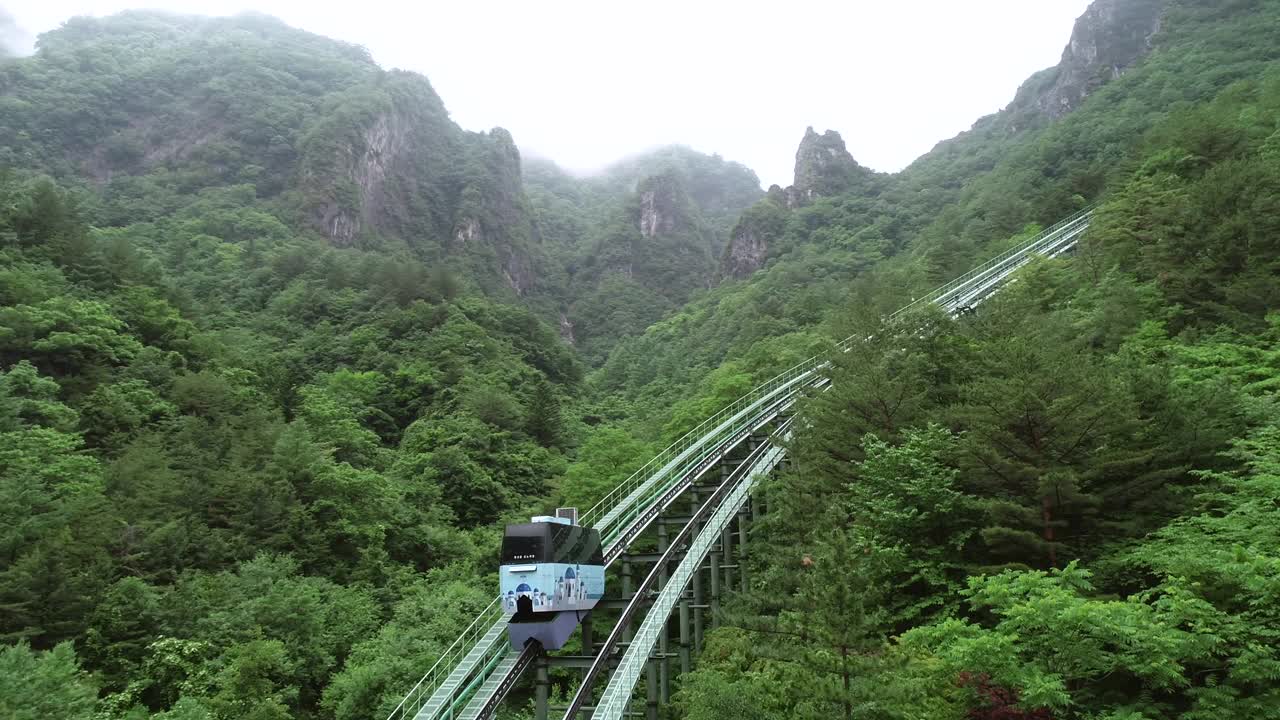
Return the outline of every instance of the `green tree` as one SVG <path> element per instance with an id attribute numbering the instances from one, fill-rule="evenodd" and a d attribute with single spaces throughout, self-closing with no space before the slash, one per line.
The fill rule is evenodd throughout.
<path id="1" fill-rule="evenodd" d="M 403 696 L 403 691 L 420 677 L 424 663 L 433 662 L 456 638 L 458 629 L 471 621 L 492 599 L 492 591 L 458 578 L 458 568 L 441 568 L 407 587 L 401 600 L 396 604 L 390 621 L 375 634 L 363 640 L 353 649 L 349 659 L 325 692 L 322 706 L 338 720 L 347 720 L 389 714 Z"/>
<path id="2" fill-rule="evenodd" d="M 1139 432 L 1142 419 L 1128 388 L 1086 350 L 1055 335 L 1054 322 L 1029 314 L 1020 297 L 1008 300 L 1007 311 L 994 315 L 969 368 L 972 378 L 959 387 L 960 401 L 949 411 L 954 423 L 964 430 L 961 460 L 966 479 L 964 489 L 983 498 L 985 518 L 981 532 L 993 562 L 1023 563 L 1035 566 L 1057 566 L 1059 554 L 1074 558 L 1083 550 L 1074 544 L 1094 541 L 1106 514 L 1100 495 L 1111 483 L 1136 481 L 1131 472 L 1147 450 Z"/>
<path id="3" fill-rule="evenodd" d="M 107 368 L 124 364 L 138 353 L 142 346 L 124 331 L 124 323 L 114 316 L 105 303 L 58 296 L 36 304 L 0 308 L 0 362 L 9 365 L 28 358 L 43 372 L 60 377 L 93 374 Z"/>
<path id="4" fill-rule="evenodd" d="M 77 635 L 83 629 L 84 617 L 109 574 L 109 563 L 102 546 L 102 478 L 98 461 L 82 453 L 80 437 L 46 428 L 30 428 L 0 433 L 0 606 L 0 633 L 10 638 L 29 638 L 43 646 Z"/>
<path id="5" fill-rule="evenodd" d="M 12 431 L 24 426 L 39 426 L 65 432 L 73 431 L 78 421 L 77 411 L 58 400 L 61 388 L 55 380 L 41 376 L 30 362 L 24 360 L 6 371 L 0 371 L 0 430 Z"/>
<path id="6" fill-rule="evenodd" d="M 177 414 L 177 408 L 154 391 L 144 380 L 128 380 L 123 382 L 99 385 L 84 401 L 84 423 L 90 443 L 100 447 L 120 447 L 146 426 Z"/>
<path id="7" fill-rule="evenodd" d="M 286 684 L 294 671 L 283 644 L 275 640 L 256 640 L 230 648 L 227 653 L 227 666 L 214 678 L 218 689 L 208 702 L 217 716 L 244 718 L 248 720 L 287 720 L 291 717 L 290 708 L 296 701 L 297 689 Z"/>
<path id="8" fill-rule="evenodd" d="M 161 593 L 138 578 L 121 578 L 109 588 L 88 619 L 85 640 L 86 654 L 100 670 L 105 688 L 118 691 L 125 689 L 141 668 L 160 622 Z"/>
<path id="9" fill-rule="evenodd" d="M 64 642 L 45 652 L 36 652 L 24 643 L 0 647 L 0 715 L 15 720 L 34 720 L 55 716 L 65 717 L 75 720 L 88 720 L 94 717 L 97 691 L 87 674 L 83 672 L 70 642 Z"/>
<path id="10" fill-rule="evenodd" d="M 908 430 L 901 445 L 895 446 L 869 435 L 863 440 L 864 459 L 856 465 L 853 479 L 848 483 L 845 505 L 853 536 L 880 555 L 885 573 L 878 581 L 894 589 L 882 601 L 887 612 L 886 622 L 898 627 L 911 626 L 939 612 L 946 612 L 971 567 L 972 547 L 981 517 L 976 499 L 957 490 L 959 472 L 947 464 L 955 456 L 959 439 L 939 427 L 931 426 L 925 430 Z"/>
<path id="11" fill-rule="evenodd" d="M 795 665 L 807 699 L 798 709 L 804 714 L 827 712 L 851 720 L 866 700 L 861 682 L 870 657 L 882 652 L 885 640 L 881 630 L 888 618 L 882 602 L 885 589 L 880 561 L 870 546 L 846 535 L 833 534 L 818 545 L 803 569 L 792 610 L 783 612 L 778 619 L 779 629 L 798 637 L 800 646 Z"/>
<path id="12" fill-rule="evenodd" d="M 560 402 L 551 383 L 544 378 L 539 378 L 535 383 L 526 414 L 526 432 L 544 447 L 552 447 L 560 445 L 563 441 L 565 431 Z"/>
<path id="13" fill-rule="evenodd" d="M 596 429 L 578 451 L 577 457 L 568 467 L 558 485 L 558 502 L 585 510 L 601 499 L 611 490 L 640 468 L 655 452 L 653 445 L 640 440 L 621 428 L 605 426 Z"/>

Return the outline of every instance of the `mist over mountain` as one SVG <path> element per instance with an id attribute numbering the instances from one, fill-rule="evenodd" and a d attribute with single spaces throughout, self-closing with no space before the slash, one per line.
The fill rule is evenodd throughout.
<path id="1" fill-rule="evenodd" d="M 4 58 L 21 56 L 29 54 L 32 44 L 32 39 L 17 23 L 10 13 L 0 7 L 0 59 Z"/>
<path id="2" fill-rule="evenodd" d="M 590 507 L 675 441 L 774 376 L 825 352 L 821 383 L 801 392 L 786 438 L 787 465 L 760 483 L 721 595 L 695 607 L 704 629 L 668 653 L 661 713 L 690 720 L 858 717 L 1005 720 L 1270 717 L 1280 702 L 1278 574 L 1280 446 L 1280 4 L 1274 0 L 1096 0 L 1076 24 L 1058 65 L 1029 77 L 1008 104 L 895 174 L 872 172 L 838 128 L 796 127 L 793 181 L 766 189 L 745 165 L 678 145 L 654 148 L 584 177 L 522 152 L 508 130 L 464 131 L 426 76 L 378 67 L 365 50 L 255 14 L 215 18 L 146 11 L 72 20 L 41 37 L 35 54 L 0 61 L 0 717 L 66 717 L 78 720 L 358 719 L 387 716 L 493 599 L 501 527 L 562 506 Z M 886 315 L 1082 210 L 1093 212 L 1072 256 L 1034 259 L 998 294 L 957 318 L 920 306 L 895 325 Z M 533 717 L 542 691 L 528 681 L 514 685 L 499 716 Z M 579 671 L 550 667 L 543 688 L 554 699 L 573 693 Z M 664 541 L 653 531 L 628 550 L 636 568 Z M 20 48 L 19 30 L 0 12 L 0 42 Z M 597 632 L 617 613 L 594 610 Z"/>
<path id="3" fill-rule="evenodd" d="M 519 297 L 553 323 L 574 324 L 579 304 L 602 279 L 639 263 L 635 304 L 646 307 L 631 322 L 596 316 L 600 330 L 578 329 L 580 338 L 600 338 L 602 353 L 620 335 L 641 330 L 706 284 L 737 214 L 761 195 L 757 178 L 744 167 L 683 148 L 660 149 L 624 161 L 593 178 L 574 179 L 555 168 L 526 177 L 514 138 L 500 128 L 487 133 L 468 133 L 457 126 L 425 77 L 412 73 L 380 70 L 362 49 L 297 31 L 269 17 L 204 18 L 134 11 L 106 19 L 77 18 L 42 38 L 40 54 L 9 72 L 3 93 L 9 109 L 0 127 L 8 164 L 40 168 L 95 195 L 93 223 L 106 226 L 152 221 L 200 198 L 236 194 L 298 233 L 319 236 L 335 247 L 404 253 L 499 298 Z M 679 179 L 696 213 L 643 238 L 632 260 L 617 259 L 641 238 L 638 211 L 626 209 L 641 181 L 665 173 Z M 631 230 L 604 238 L 608 222 Z M 686 261 L 663 257 L 667 251 L 690 253 Z M 93 68 L 108 61 L 116 72 L 105 75 Z M 681 269 L 674 274 L 650 265 L 669 263 Z M 531 205 L 526 186 L 546 201 Z"/>

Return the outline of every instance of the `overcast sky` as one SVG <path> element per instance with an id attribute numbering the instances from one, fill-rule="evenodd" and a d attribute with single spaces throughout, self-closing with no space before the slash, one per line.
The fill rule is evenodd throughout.
<path id="1" fill-rule="evenodd" d="M 381 65 L 426 73 L 456 121 L 466 129 L 508 128 L 523 151 L 549 157 L 569 169 L 590 170 L 653 146 L 678 142 L 741 162 L 756 170 L 765 184 L 790 184 L 796 146 L 807 126 L 840 131 L 855 159 L 877 170 L 897 171 L 940 141 L 968 128 L 977 118 L 1006 106 L 1020 83 L 1033 72 L 1056 63 L 1087 0 L 812 0 L 769 1 L 650 0 L 626 3 L 595 0 L 452 1 L 368 0 L 341 3 L 312 0 L 0 0 L 22 30 L 36 36 L 76 14 L 102 15 L 140 6 L 222 16 L 250 9 L 275 15 L 296 27 L 366 46 Z"/>

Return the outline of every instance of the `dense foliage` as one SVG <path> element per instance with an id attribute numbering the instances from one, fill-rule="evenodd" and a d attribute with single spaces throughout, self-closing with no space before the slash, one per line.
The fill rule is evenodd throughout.
<path id="1" fill-rule="evenodd" d="M 274 219 L 218 194 L 164 220 L 120 229 L 88 228 L 68 195 L 48 180 L 0 182 L 0 366 L 0 480 L 3 559 L 0 563 L 0 634 L 19 645 L 4 657 L 50 683 L 87 688 L 65 641 L 73 640 L 107 706 L 123 712 L 135 707 L 189 716 L 266 717 L 304 715 L 346 703 L 353 692 L 375 704 L 395 693 L 452 628 L 441 616 L 434 630 L 415 628 L 420 641 L 402 667 L 372 674 L 361 669 L 386 660 L 362 648 L 389 618 L 412 613 L 416 603 L 443 603 L 460 617 L 484 602 L 483 581 L 495 550 L 489 524 L 545 495 L 565 464 L 562 449 L 579 432 L 561 420 L 560 404 L 579 394 L 580 366 L 553 331 L 528 311 L 457 293 L 456 283 L 409 260 L 335 249 L 294 235 Z M 350 678 L 324 695 L 344 663 Z M 28 646 L 62 654 L 31 659 Z M 453 595 L 424 590 L 454 584 Z M 20 705 L 36 696 L 5 696 Z"/>
<path id="2" fill-rule="evenodd" d="M 527 192 L 549 253 L 564 269 L 565 290 L 560 294 L 563 325 L 571 331 L 577 350 L 592 366 L 600 363 L 620 340 L 637 335 L 713 284 L 718 272 L 718 260 L 738 215 L 762 195 L 755 173 L 738 164 L 676 145 L 646 153 L 611 166 L 595 177 L 573 178 L 545 160 L 526 163 L 524 175 Z"/>
<path id="3" fill-rule="evenodd" d="M 944 142 L 897 175 L 879 176 L 874 184 L 788 211 L 764 204 L 753 210 L 781 229 L 770 235 L 765 267 L 746 281 L 725 283 L 645 331 L 619 344 L 605 363 L 601 383 L 621 403 L 652 403 L 655 408 L 670 406 L 726 361 L 738 361 L 775 337 L 785 339 L 774 346 L 811 347 L 815 328 L 820 338 L 844 337 L 843 319 L 855 308 L 897 309 L 916 295 L 963 272 L 977 259 L 992 256 L 1028 230 L 1028 223 L 1048 225 L 1119 189 L 1162 152 L 1164 167 L 1183 162 L 1182 178 L 1190 179 L 1195 165 L 1239 158 L 1244 145 L 1257 149 L 1275 129 L 1253 109 L 1255 102 L 1267 107 L 1275 85 L 1262 80 L 1273 73 L 1280 33 L 1275 2 L 1171 2 L 1146 60 L 1099 90 L 1078 109 L 1056 123 L 1032 122 L 1018 106 L 979 121 L 971 131 Z M 1206 237 L 1188 228 L 1180 231 L 1193 245 Z M 1232 118 L 1228 107 L 1208 108 L 1233 102 L 1244 115 Z M 1258 191 L 1250 202 L 1265 203 L 1266 191 Z M 1253 210 L 1264 224 L 1267 211 L 1262 205 Z M 1196 213 L 1187 207 L 1170 224 Z M 789 356 L 765 370 L 784 368 Z M 1230 163 L 1216 172 L 1235 174 Z M 1263 299 L 1274 285 L 1258 289 Z"/>
<path id="4" fill-rule="evenodd" d="M 740 594 L 678 697 L 690 718 L 734 718 L 746 702 L 764 717 L 952 718 L 1167 718 L 1278 717 L 1280 690 L 1276 481 L 1280 328 L 1275 203 L 1280 175 L 1280 70 L 1261 64 L 1274 40 L 1247 50 L 1235 34 L 1274 33 L 1280 10 L 1273 2 L 1230 8 L 1175 6 L 1169 15 L 1168 46 L 1061 123 L 1026 141 L 1039 153 L 1068 146 L 1077 164 L 1111 162 L 1094 222 L 1076 258 L 1036 264 L 974 316 L 953 321 L 924 312 L 888 327 L 870 310 L 850 314 L 844 332 L 895 340 L 862 344 L 833 361 L 832 389 L 807 400 L 791 451 L 792 466 L 764 491 L 771 510 L 754 545 L 752 590 Z M 1033 151 L 1018 145 L 978 187 L 1022 176 L 1071 207 L 1062 174 L 1020 165 Z M 1147 111 L 1146 95 L 1156 84 L 1200 95 L 1162 117 Z M 866 287 L 883 286 L 896 268 L 894 261 L 872 269 Z M 1193 37 L 1202 64 L 1172 50 Z M 936 154 L 902 175 L 908 179 L 937 161 Z M 936 245 L 900 262 L 928 262 Z M 1023 203 L 1034 194 L 1006 192 L 1006 199 Z M 1113 137 L 1144 128 L 1118 148 Z"/>
<path id="5" fill-rule="evenodd" d="M 692 674 L 679 679 L 673 717 L 1035 718 L 1275 717 L 1280 703 L 1278 568 L 1280 273 L 1280 5 L 1272 0 L 1170 3 L 1150 57 L 1053 124 L 1016 103 L 908 167 L 796 208 L 762 192 L 749 169 L 679 147 L 648 153 L 587 179 L 520 157 L 506 131 L 463 133 L 421 76 L 380 71 L 363 50 L 295 31 L 265 17 L 204 20 L 146 13 L 72 22 L 43 38 L 37 57 L 0 63 L 0 654 L 0 716 L 23 718 L 365 718 L 382 716 L 491 596 L 497 523 L 558 502 L 587 506 L 673 438 L 771 374 L 852 335 L 894 339 L 858 345 L 832 365 L 832 390 L 805 400 L 788 470 L 763 489 L 769 509 L 751 544 L 750 589 L 733 597 Z M 1100 203 L 1087 238 L 1074 259 L 1037 263 L 977 315 L 954 321 L 923 311 L 892 327 L 879 319 L 923 289 L 1088 203 Z M 718 284 L 717 261 L 740 219 L 768 239 L 766 265 L 752 277 Z M 414 160 L 348 167 L 347 157 L 385 157 Z"/>

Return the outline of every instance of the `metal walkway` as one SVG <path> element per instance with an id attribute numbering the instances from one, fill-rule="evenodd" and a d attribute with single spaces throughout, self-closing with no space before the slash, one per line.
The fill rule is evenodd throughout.
<path id="1" fill-rule="evenodd" d="M 665 646 L 665 625 L 677 598 L 692 578 L 696 588 L 700 568 L 710 552 L 714 587 L 718 556 L 710 551 L 717 537 L 721 537 L 728 558 L 727 526 L 744 505 L 759 478 L 782 462 L 785 451 L 774 445 L 754 446 L 752 439 L 785 422 L 793 405 L 805 390 L 827 384 L 822 370 L 830 363 L 825 355 L 812 358 L 774 377 L 710 417 L 663 450 L 581 516 L 580 521 L 600 530 L 607 565 L 612 565 L 680 498 L 719 469 L 724 482 L 699 511 L 689 518 L 677 538 L 690 538 L 699 519 L 704 523 L 668 581 L 665 560 L 659 560 L 652 572 L 662 572 L 662 591 L 647 610 L 633 597 L 609 637 L 617 636 L 636 619 L 642 626 L 628 646 L 593 712 L 592 718 L 623 718 L 634 687 L 660 636 Z M 389 716 L 387 720 L 478 720 L 488 717 L 542 652 L 538 649 L 510 650 L 505 631 L 507 618 L 496 598 L 438 659 Z M 1087 209 L 1045 230 L 1037 236 L 997 256 L 892 314 L 889 320 L 902 319 L 921 306 L 935 305 L 952 317 L 971 310 L 1014 280 L 1015 272 L 1037 257 L 1056 257 L 1071 251 L 1088 226 L 1092 210 Z M 606 649 L 591 663 L 584 680 L 602 672 L 615 660 Z M 571 719 L 587 707 L 585 691 L 564 716 Z M 841 352 L 866 338 L 850 337 L 836 345 Z M 744 446 L 753 446 L 747 459 L 739 457 Z M 679 542 L 665 548 L 664 558 Z"/>
<path id="2" fill-rule="evenodd" d="M 631 700 L 633 689 L 666 628 L 668 618 L 715 544 L 728 527 L 734 515 L 744 503 L 758 480 L 771 472 L 781 462 L 784 451 L 781 446 L 765 445 L 731 486 L 729 492 L 721 499 L 714 499 L 718 504 L 693 541 L 671 577 L 662 588 L 653 604 L 644 616 L 641 626 L 630 642 L 595 708 L 592 718 L 621 719 L 626 712 Z M 574 717 L 586 699 L 584 693 L 589 687 L 585 680 L 564 717 Z M 604 659 L 613 648 L 607 641 L 600 651 Z M 637 595 L 628 608 L 639 603 L 643 596 Z"/>

